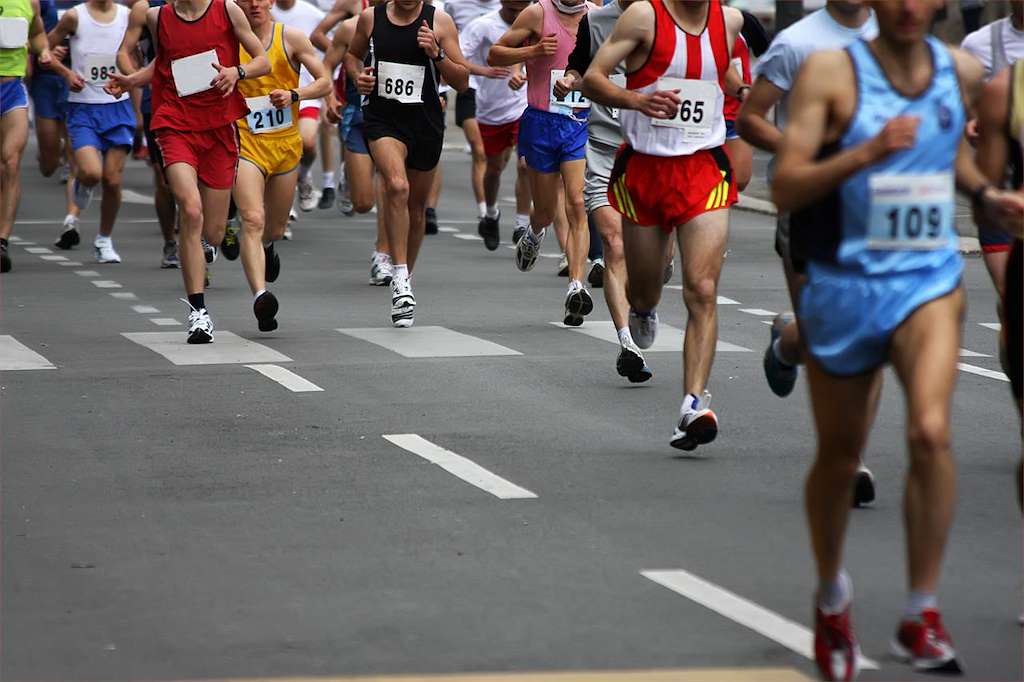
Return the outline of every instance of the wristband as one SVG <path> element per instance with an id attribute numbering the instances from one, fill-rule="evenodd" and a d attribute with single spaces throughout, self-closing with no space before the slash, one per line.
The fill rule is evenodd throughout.
<path id="1" fill-rule="evenodd" d="M 987 181 L 970 193 L 970 199 L 973 208 L 978 209 L 981 207 L 984 195 L 988 190 L 994 187 Z"/>
<path id="2" fill-rule="evenodd" d="M 244 68 L 240 65 L 236 66 L 236 67 L 238 74 L 238 79 L 240 80 L 244 80 L 246 76 L 246 73 Z"/>

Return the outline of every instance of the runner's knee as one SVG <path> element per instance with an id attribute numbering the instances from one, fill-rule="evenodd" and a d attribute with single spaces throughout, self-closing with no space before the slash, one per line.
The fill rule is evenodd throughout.
<path id="1" fill-rule="evenodd" d="M 911 414 L 908 420 L 908 442 L 910 447 L 911 465 L 929 465 L 935 456 L 950 450 L 951 440 L 948 419 L 942 409 L 933 409 L 920 414 Z"/>
<path id="2" fill-rule="evenodd" d="M 716 305 L 717 285 L 714 278 L 706 276 L 691 279 L 687 278 L 684 288 L 684 301 L 688 308 L 699 307 L 710 307 Z"/>

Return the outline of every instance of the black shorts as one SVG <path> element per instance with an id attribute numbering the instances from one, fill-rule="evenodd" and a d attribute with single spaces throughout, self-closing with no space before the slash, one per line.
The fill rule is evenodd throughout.
<path id="1" fill-rule="evenodd" d="M 364 109 L 363 133 L 368 142 L 387 137 L 397 139 L 407 147 L 406 168 L 426 172 L 434 169 L 440 161 L 443 143 L 443 130 L 439 130 L 422 114 L 413 114 L 395 117 L 389 120 L 380 119 Z M 372 146 L 370 152 L 372 158 Z"/>
<path id="2" fill-rule="evenodd" d="M 159 145 L 153 132 L 150 126 L 152 116 L 151 113 L 143 113 L 143 127 L 147 146 L 149 162 L 159 168 L 163 168 L 163 161 Z"/>
<path id="3" fill-rule="evenodd" d="M 462 127 L 465 121 L 476 118 L 476 108 L 475 91 L 472 87 L 461 93 L 457 93 L 455 108 L 455 119 L 457 126 Z"/>

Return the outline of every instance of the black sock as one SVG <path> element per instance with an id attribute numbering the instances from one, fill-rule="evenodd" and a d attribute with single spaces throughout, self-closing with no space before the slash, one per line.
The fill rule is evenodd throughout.
<path id="1" fill-rule="evenodd" d="M 0 246 L 3 250 L 7 250 L 8 248 L 8 239 L 4 238 L 0 238 Z"/>
<path id="2" fill-rule="evenodd" d="M 196 294 L 190 294 L 187 296 L 189 304 L 195 309 L 198 310 L 205 308 L 205 300 L 204 293 L 198 293 Z"/>

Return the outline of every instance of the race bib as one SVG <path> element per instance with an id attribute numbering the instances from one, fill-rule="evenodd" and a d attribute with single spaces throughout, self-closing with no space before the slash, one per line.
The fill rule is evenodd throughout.
<path id="1" fill-rule="evenodd" d="M 246 118 L 249 131 L 253 133 L 260 134 L 291 127 L 293 122 L 291 105 L 278 109 L 272 104 L 269 96 L 245 98 L 250 111 Z"/>
<path id="2" fill-rule="evenodd" d="M 113 74 L 117 72 L 116 61 L 116 54 L 86 54 L 83 59 L 82 74 L 85 80 L 90 83 L 95 85 L 102 86 L 108 82 Z"/>
<path id="3" fill-rule="evenodd" d="M 216 77 L 218 72 L 212 66 L 218 62 L 216 50 L 209 50 L 204 52 L 171 61 L 171 70 L 178 96 L 184 97 L 211 89 L 211 81 Z"/>
<path id="4" fill-rule="evenodd" d="M 425 66 L 380 61 L 377 65 L 376 71 L 377 79 L 377 96 L 394 100 L 404 104 L 422 104 L 422 92 L 425 75 Z"/>
<path id="5" fill-rule="evenodd" d="M 552 69 L 550 79 L 550 109 L 554 112 L 571 114 L 572 110 L 590 108 L 591 104 L 590 100 L 583 96 L 582 92 L 578 90 L 572 90 L 568 92 L 564 98 L 559 98 L 555 95 L 554 86 L 557 80 L 563 79 L 566 70 L 562 70 Z"/>
<path id="6" fill-rule="evenodd" d="M 609 80 L 615 85 L 622 88 L 626 88 L 626 76 L 623 74 L 613 74 L 609 76 Z M 619 120 L 620 109 L 613 106 L 610 110 L 611 116 L 613 120 Z"/>
<path id="7" fill-rule="evenodd" d="M 660 78 L 657 83 L 657 90 L 679 90 L 680 106 L 674 117 L 667 119 L 652 119 L 652 125 L 658 127 L 669 127 L 681 130 L 686 141 L 701 141 L 710 137 L 716 116 L 721 116 L 716 110 L 717 99 L 719 90 L 716 82 L 693 79 L 669 78 Z"/>
<path id="8" fill-rule="evenodd" d="M 23 48 L 28 44 L 29 23 L 27 19 L 23 17 L 0 17 L 0 48 L 12 49 Z"/>
<path id="9" fill-rule="evenodd" d="M 869 177 L 870 206 L 867 241 L 867 248 L 885 250 L 926 250 L 944 247 L 948 244 L 953 233 L 954 217 L 954 175 L 946 173 L 911 175 L 887 175 L 877 174 Z"/>

